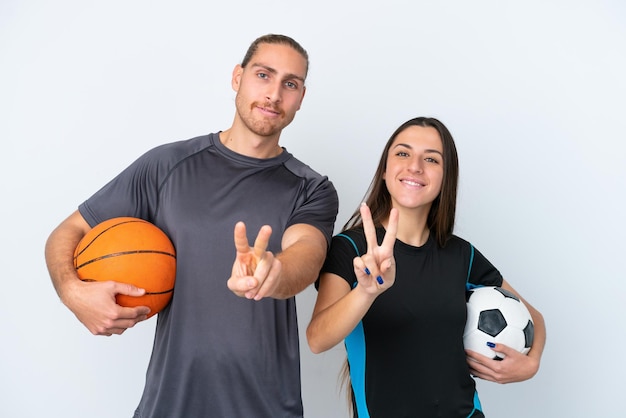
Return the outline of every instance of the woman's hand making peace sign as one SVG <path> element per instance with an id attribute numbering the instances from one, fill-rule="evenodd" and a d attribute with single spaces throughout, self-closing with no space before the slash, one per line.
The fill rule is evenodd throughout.
<path id="1" fill-rule="evenodd" d="M 393 252 L 397 232 L 399 215 L 397 209 L 392 209 L 389 214 L 388 223 L 382 244 L 378 245 L 376 230 L 369 207 L 364 202 L 360 208 L 363 226 L 367 243 L 367 253 L 354 259 L 353 264 L 358 282 L 358 286 L 362 286 L 362 289 L 372 294 L 380 294 L 395 283 L 395 260 Z"/>
<path id="2" fill-rule="evenodd" d="M 363 318 L 376 298 L 395 283 L 395 259 L 393 253 L 397 232 L 399 215 L 397 209 L 392 209 L 389 215 L 386 232 L 382 244 L 378 245 L 376 231 L 370 210 L 366 204 L 362 204 L 360 211 L 367 244 L 367 252 L 361 256 L 353 259 L 353 263 L 358 285 L 351 289 L 347 281 L 340 276 L 327 272 L 322 273 L 320 280 L 318 296 L 311 321 L 307 329 L 307 337 L 311 350 L 315 353 L 325 351 L 339 343 L 352 331 Z"/>

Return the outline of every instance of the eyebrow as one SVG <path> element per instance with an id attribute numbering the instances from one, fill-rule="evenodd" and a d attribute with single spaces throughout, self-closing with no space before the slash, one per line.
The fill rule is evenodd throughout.
<path id="1" fill-rule="evenodd" d="M 443 154 L 441 151 L 434 149 L 425 149 L 424 152 L 427 153 L 435 153 L 441 155 L 443 158 Z M 411 145 L 403 143 L 398 143 L 393 147 L 394 149 L 400 146 L 411 149 L 413 149 L 413 147 Z"/>
<path id="2" fill-rule="evenodd" d="M 277 70 L 271 67 L 258 63 L 253 63 L 252 62 L 251 67 L 256 68 L 262 68 L 264 69 L 268 72 L 274 75 L 275 75 L 279 74 Z M 284 80 L 295 79 L 300 80 L 303 84 L 305 81 L 304 77 L 292 73 L 288 73 L 283 78 Z"/>

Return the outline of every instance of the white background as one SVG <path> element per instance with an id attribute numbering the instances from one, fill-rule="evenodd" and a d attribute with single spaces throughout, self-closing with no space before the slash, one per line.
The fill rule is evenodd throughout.
<path id="1" fill-rule="evenodd" d="M 624 159 L 626 120 L 626 7 L 622 1 L 346 1 L 215 1 L 81 0 L 31 1 L 3 0 L 0 4 L 0 97 L 2 262 L 3 302 L 0 306 L 0 417 L 131 417 L 140 396 L 155 323 L 152 319 L 118 337 L 93 337 L 57 299 L 44 266 L 43 247 L 49 232 L 84 200 L 143 152 L 156 145 L 228 128 L 234 113 L 234 93 L 230 88 L 230 72 L 255 37 L 270 32 L 289 34 L 310 52 L 311 64 L 306 99 L 294 123 L 283 132 L 282 145 L 333 181 L 341 198 L 338 229 L 358 205 L 370 181 L 385 142 L 396 127 L 413 116 L 436 116 L 449 126 L 460 153 L 461 177 L 456 233 L 473 242 L 546 317 L 548 340 L 539 375 L 527 382 L 505 385 L 479 381 L 479 391 L 488 417 L 623 417 L 625 389 L 626 277 L 624 259 L 626 169 Z M 307 418 L 345 417 L 344 401 L 337 392 L 337 373 L 344 356 L 341 346 L 321 355 L 311 355 L 303 336 L 316 293 L 311 288 L 298 297 L 302 343 L 303 394 Z"/>

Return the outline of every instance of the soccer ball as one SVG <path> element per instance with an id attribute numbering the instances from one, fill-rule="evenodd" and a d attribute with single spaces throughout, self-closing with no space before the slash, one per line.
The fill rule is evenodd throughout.
<path id="1" fill-rule="evenodd" d="M 502 360 L 506 355 L 495 352 L 487 346 L 487 342 L 500 343 L 508 346 L 524 354 L 528 353 L 533 342 L 534 334 L 534 326 L 531 315 L 525 305 L 512 293 L 499 287 L 487 286 L 469 289 L 466 296 L 467 308 L 467 319 L 463 339 L 465 348 L 479 353 L 497 360 Z"/>

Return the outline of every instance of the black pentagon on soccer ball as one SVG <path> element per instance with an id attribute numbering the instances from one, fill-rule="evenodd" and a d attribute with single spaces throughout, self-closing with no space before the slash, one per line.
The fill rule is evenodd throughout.
<path id="1" fill-rule="evenodd" d="M 480 312 L 478 322 L 478 329 L 483 332 L 493 337 L 497 336 L 507 325 L 507 323 L 503 315 L 499 309 L 491 309 Z"/>
<path id="2" fill-rule="evenodd" d="M 521 301 L 519 299 L 516 295 L 509 291 L 505 289 L 499 287 L 495 287 L 495 290 L 501 293 L 505 298 L 509 298 L 513 299 L 517 301 Z"/>
<path id="3" fill-rule="evenodd" d="M 523 331 L 524 332 L 525 340 L 525 348 L 529 348 L 532 346 L 534 338 L 534 327 L 533 322 L 529 320 L 527 325 L 526 326 Z"/>

